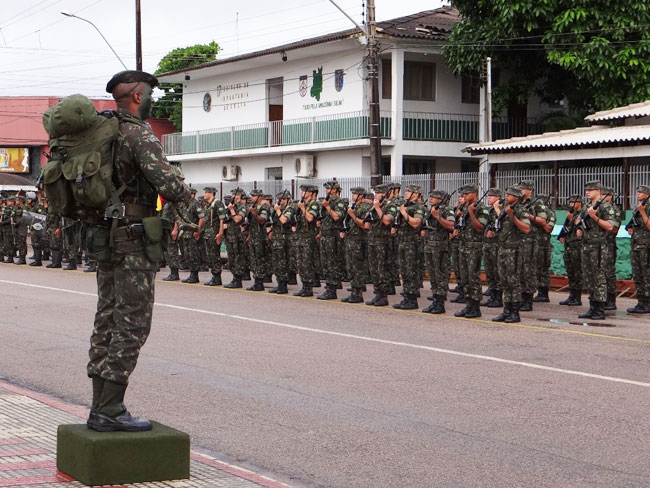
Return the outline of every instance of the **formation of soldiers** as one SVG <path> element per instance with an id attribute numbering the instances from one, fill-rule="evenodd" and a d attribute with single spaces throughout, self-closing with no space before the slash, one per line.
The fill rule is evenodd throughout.
<path id="1" fill-rule="evenodd" d="M 372 283 L 374 296 L 364 303 L 379 307 L 388 305 L 388 296 L 396 293 L 396 286 L 402 286 L 403 299 L 392 307 L 399 309 L 417 309 L 426 269 L 432 291 L 423 313 L 442 314 L 450 291 L 457 295 L 450 301 L 466 305 L 455 316 L 472 318 L 481 317 L 481 306 L 502 309 L 493 321 L 520 322 L 520 312 L 532 311 L 535 302 L 549 302 L 551 251 L 551 235 L 557 221 L 546 194 L 535 194 L 534 182 L 525 180 L 502 191 L 493 187 L 480 197 L 477 185 L 465 185 L 451 194 L 441 190 L 431 190 L 426 201 L 420 186 L 408 185 L 402 196 L 400 183 L 377 184 L 372 193 L 361 187 L 351 188 L 351 199 L 341 198 L 341 187 L 336 180 L 325 182 L 325 195 L 319 199 L 319 187 L 309 184 L 300 186 L 300 198 L 294 200 L 287 190 L 272 197 L 256 189 L 247 194 L 240 187 L 220 201 L 214 187 L 203 188 L 203 196 L 197 198 L 195 188 L 190 202 L 179 204 L 164 203 L 161 216 L 170 224 L 165 264 L 171 269 L 165 281 L 180 280 L 179 270 L 190 270 L 184 283 L 199 283 L 199 272 L 208 270 L 212 276 L 204 285 L 243 288 L 243 281 L 253 281 L 247 290 L 262 292 L 275 274 L 276 285 L 267 292 L 287 295 L 291 284 L 302 284 L 294 296 L 311 297 L 324 280 L 325 287 L 317 299 L 336 300 L 344 282 L 350 282 L 349 295 L 340 299 L 348 303 L 363 303 L 367 285 Z M 585 195 L 571 195 L 567 217 L 558 238 L 564 245 L 564 259 L 569 281 L 569 296 L 560 305 L 581 306 L 583 292 L 588 291 L 589 309 L 578 317 L 589 319 L 604 319 L 606 310 L 616 310 L 616 238 L 624 213 L 613 201 L 614 190 L 592 180 L 585 185 Z M 42 260 L 52 258 L 48 267 L 61 267 L 62 255 L 67 254 L 68 269 L 76 269 L 84 249 L 83 225 L 49 213 L 46 199 L 5 198 L 0 207 L 0 239 L 4 262 L 13 262 L 18 252 L 18 264 L 26 264 L 27 230 L 21 223 L 23 210 L 46 215 L 45 225 L 33 224 L 29 230 L 34 251 L 32 266 L 42 266 Z M 626 228 L 631 235 L 631 260 L 638 302 L 628 313 L 650 314 L 650 185 L 640 185 L 637 190 L 638 205 Z M 221 244 L 225 245 L 232 281 L 222 284 Z M 488 289 L 482 292 L 481 269 L 485 272 Z M 452 269 L 458 286 L 449 290 Z"/>

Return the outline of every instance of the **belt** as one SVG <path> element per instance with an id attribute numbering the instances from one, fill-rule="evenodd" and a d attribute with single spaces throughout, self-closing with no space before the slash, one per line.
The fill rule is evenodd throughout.
<path id="1" fill-rule="evenodd" d="M 125 216 L 130 217 L 144 218 L 151 217 L 155 215 L 155 208 L 150 206 L 143 205 L 130 203 L 124 204 L 125 212 Z"/>
<path id="2" fill-rule="evenodd" d="M 135 223 L 127 226 L 118 227 L 113 230 L 113 240 L 116 242 L 122 241 L 133 240 L 143 236 L 144 234 L 144 228 L 143 224 L 139 223 Z"/>

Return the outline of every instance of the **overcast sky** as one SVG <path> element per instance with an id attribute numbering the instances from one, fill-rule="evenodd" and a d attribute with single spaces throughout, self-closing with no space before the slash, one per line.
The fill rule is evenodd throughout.
<path id="1" fill-rule="evenodd" d="M 73 13 L 94 23 L 112 46 L 129 69 L 135 69 L 135 0 L 0 0 L 0 96 L 36 95 L 41 96 L 61 96 L 80 92 L 92 97 L 106 97 L 105 84 L 112 74 L 124 68 L 94 28 L 88 23 L 61 15 L 61 10 Z M 244 0 L 240 1 L 206 0 L 141 0 L 142 8 L 143 66 L 145 71 L 155 72 L 159 59 L 174 48 L 215 41 L 224 49 L 219 57 L 226 57 L 354 27 L 328 0 Z M 444 0 L 376 0 L 377 20 L 386 20 L 440 7 Z M 336 0 L 358 23 L 362 21 L 362 0 Z"/>

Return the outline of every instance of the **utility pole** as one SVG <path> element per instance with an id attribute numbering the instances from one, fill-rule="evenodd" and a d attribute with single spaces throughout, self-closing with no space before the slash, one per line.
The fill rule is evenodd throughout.
<path id="1" fill-rule="evenodd" d="M 492 142 L 492 61 L 491 57 L 487 57 L 486 64 L 486 130 L 487 142 Z"/>
<path id="2" fill-rule="evenodd" d="M 142 50 L 141 27 L 141 7 L 140 0 L 135 0 L 136 16 L 136 70 L 142 71 Z"/>
<path id="3" fill-rule="evenodd" d="M 367 11 L 368 33 L 367 46 L 368 68 L 368 90 L 370 95 L 369 110 L 370 165 L 371 175 L 371 187 L 381 183 L 381 142 L 380 119 L 379 78 L 379 48 L 376 35 L 375 8 L 375 0 L 367 0 Z"/>

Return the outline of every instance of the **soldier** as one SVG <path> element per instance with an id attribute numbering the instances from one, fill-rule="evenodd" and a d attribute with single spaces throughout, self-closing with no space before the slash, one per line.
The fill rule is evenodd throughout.
<path id="1" fill-rule="evenodd" d="M 425 313 L 440 314 L 445 313 L 444 303 L 447 296 L 451 270 L 451 259 L 449 233 L 453 231 L 455 220 L 454 211 L 447 205 L 450 195 L 443 190 L 434 189 L 429 194 L 430 209 L 425 224 L 425 242 L 424 251 L 432 294 L 432 303 L 421 311 Z"/>
<path id="2" fill-rule="evenodd" d="M 596 180 L 585 183 L 585 189 L 588 202 L 586 207 L 581 213 L 578 225 L 577 236 L 582 239 L 582 258 L 583 276 L 589 291 L 590 309 L 585 313 L 581 314 L 578 318 L 605 319 L 604 308 L 607 297 L 607 284 L 605 274 L 605 269 L 608 258 L 609 249 L 606 240 L 607 233 L 612 231 L 616 224 L 614 208 L 602 199 L 600 182 Z"/>
<path id="3" fill-rule="evenodd" d="M 22 265 L 26 264 L 27 248 L 27 232 L 28 234 L 27 224 L 21 222 L 23 215 L 25 202 L 25 198 L 22 196 L 16 195 L 15 200 L 14 198 L 15 204 L 11 217 L 15 246 L 19 256 L 18 261 L 14 264 Z"/>
<path id="4" fill-rule="evenodd" d="M 159 262 L 152 262 L 145 253 L 143 215 L 154 216 L 157 194 L 172 202 L 189 199 L 189 190 L 165 158 L 160 142 L 143 121 L 151 116 L 152 88 L 157 85 L 157 79 L 148 73 L 136 71 L 124 71 L 114 76 L 107 85 L 106 90 L 112 94 L 118 107 L 117 113 L 120 118 L 119 133 L 114 147 L 113 182 L 115 188 L 126 187 L 120 197 L 126 208 L 125 217 L 112 232 L 102 232 L 114 240 L 113 247 L 107 242 L 109 258 L 99 263 L 97 275 L 98 303 L 91 343 L 87 372 L 93 383 L 93 402 L 87 424 L 89 428 L 99 431 L 137 431 L 150 430 L 152 426 L 150 422 L 132 417 L 124 405 L 124 398 L 130 376 L 134 369 L 141 349 L 150 332 L 154 299 L 154 278 Z"/>
<path id="5" fill-rule="evenodd" d="M 457 283 L 455 289 L 449 290 L 459 295 L 449 301 L 453 303 L 465 303 L 465 296 L 460 269 L 460 238 L 452 232 L 450 235 L 450 245 L 452 261 L 452 268 L 454 272 L 454 276 Z M 455 220 L 458 220 L 462 214 L 461 210 L 464 204 L 464 195 L 459 193 L 462 187 L 457 190 L 458 194 L 457 203 L 453 209 Z"/>
<path id="6" fill-rule="evenodd" d="M 270 237 L 271 242 L 273 271 L 275 274 L 277 282 L 277 286 L 268 290 L 269 293 L 284 294 L 288 293 L 287 285 L 289 280 L 290 264 L 290 238 L 292 233 L 291 228 L 292 223 L 295 219 L 295 214 L 296 208 L 290 204 L 290 193 L 286 190 L 276 195 L 276 203 L 270 213 L 270 221 L 272 225 Z"/>
<path id="7" fill-rule="evenodd" d="M 46 225 L 48 237 L 48 241 L 51 249 L 52 257 L 50 264 L 47 265 L 46 268 L 62 268 L 63 245 L 63 241 L 62 237 L 63 235 L 61 221 L 62 223 L 62 218 L 54 212 L 53 207 L 48 207 L 46 218 Z"/>
<path id="8" fill-rule="evenodd" d="M 373 205 L 366 218 L 371 224 L 369 231 L 368 248 L 370 271 L 375 295 L 373 299 L 366 302 L 367 305 L 380 306 L 388 306 L 387 296 L 391 290 L 391 259 L 390 254 L 392 225 L 395 220 L 398 210 L 394 200 L 388 198 L 390 185 L 386 184 L 376 185 Z"/>
<path id="9" fill-rule="evenodd" d="M 325 292 L 316 298 L 323 300 L 337 299 L 337 289 L 341 287 L 340 252 L 338 248 L 340 241 L 339 233 L 340 233 L 345 212 L 345 205 L 340 196 L 340 187 L 339 182 L 335 181 L 329 181 L 324 184 L 326 196 L 322 203 L 321 209 L 320 232 L 320 255 L 326 283 Z"/>
<path id="10" fill-rule="evenodd" d="M 8 262 L 6 261 L 9 257 L 9 250 L 6 245 L 5 238 L 6 230 L 9 225 L 9 215 L 11 211 L 7 203 L 7 199 L 3 192 L 0 196 L 0 262 Z"/>
<path id="11" fill-rule="evenodd" d="M 582 306 L 581 297 L 583 287 L 582 272 L 582 241 L 577 235 L 579 217 L 582 211 L 582 196 L 578 194 L 569 196 L 569 207 L 564 225 L 558 237 L 559 241 L 564 244 L 564 249 L 563 258 L 569 284 L 569 297 L 565 300 L 559 302 L 560 305 L 574 306 Z"/>
<path id="12" fill-rule="evenodd" d="M 43 254 L 47 244 L 47 231 L 45 222 L 34 222 L 30 228 L 30 239 L 34 254 L 33 261 L 28 265 L 33 266 L 42 266 Z M 47 199 L 43 198 L 39 204 L 34 207 L 31 211 L 36 214 L 45 216 L 47 213 L 47 207 L 46 205 Z"/>
<path id="13" fill-rule="evenodd" d="M 640 314 L 645 314 L 650 313 L 650 185 L 640 185 L 637 189 L 637 198 L 638 204 L 629 223 L 626 225 L 626 229 L 631 236 L 631 261 L 633 278 L 635 285 L 638 303 L 633 307 L 627 309 L 627 313 Z"/>
<path id="14" fill-rule="evenodd" d="M 502 291 L 499 283 L 498 244 L 498 240 L 494 230 L 496 220 L 498 217 L 494 205 L 500 202 L 502 195 L 501 191 L 497 188 L 490 188 L 487 194 L 489 213 L 483 245 L 483 259 L 484 267 L 488 289 L 486 293 L 488 297 L 486 301 L 481 303 L 481 306 L 486 306 L 490 308 L 498 308 L 503 307 L 502 296 Z"/>
<path id="15" fill-rule="evenodd" d="M 6 206 L 3 213 L 3 218 L 2 225 L 4 229 L 4 252 L 6 256 L 4 262 L 13 264 L 16 251 L 13 224 L 12 226 L 13 217 L 12 217 L 15 205 L 15 197 L 9 195 L 6 200 Z"/>
<path id="16" fill-rule="evenodd" d="M 347 273 L 350 278 L 351 290 L 351 294 L 347 297 L 341 299 L 342 302 L 351 303 L 363 303 L 363 292 L 366 282 L 366 263 L 364 257 L 364 242 L 367 247 L 367 236 L 370 223 L 364 221 L 371 207 L 371 205 L 363 201 L 367 189 L 360 187 L 355 187 L 351 189 L 352 202 L 346 211 L 346 215 L 343 220 L 340 238 L 344 241 L 346 249 L 346 257 Z"/>
<path id="17" fill-rule="evenodd" d="M 494 227 L 489 229 L 485 234 L 489 239 L 497 238 L 499 243 L 498 252 L 499 288 L 503 290 L 503 312 L 491 321 L 513 323 L 520 322 L 519 310 L 521 305 L 522 296 L 520 275 L 524 272 L 522 268 L 521 249 L 521 242 L 524 235 L 530 232 L 531 224 L 530 218 L 524 204 L 521 203 L 522 192 L 518 187 L 514 186 L 506 189 L 505 206 L 503 210 L 498 200 L 494 205 L 497 216 Z"/>
<path id="18" fill-rule="evenodd" d="M 226 211 L 225 207 L 221 201 L 215 198 L 216 192 L 216 188 L 212 187 L 204 187 L 204 201 L 206 201 L 203 239 L 207 263 L 211 272 L 212 278 L 207 282 L 203 284 L 207 286 L 217 286 L 222 285 L 221 274 L 222 270 L 221 255 L 220 250 L 224 235 L 224 220 L 226 216 Z"/>
<path id="19" fill-rule="evenodd" d="M 269 219 L 270 209 L 266 203 L 262 199 L 263 192 L 259 189 L 251 190 L 251 204 L 249 208 L 249 220 L 248 229 L 250 237 L 249 240 L 250 246 L 249 246 L 251 269 L 253 275 L 254 281 L 253 285 L 247 288 L 248 291 L 263 291 L 265 278 L 267 273 L 267 261 L 271 258 L 267 254 L 267 236 L 266 227 Z"/>
<path id="20" fill-rule="evenodd" d="M 452 235 L 460 238 L 459 261 L 461 281 L 465 295 L 466 305 L 462 310 L 453 314 L 458 317 L 476 318 L 481 316 L 480 303 L 482 292 L 480 274 L 483 233 L 488 222 L 489 210 L 478 201 L 478 187 L 474 185 L 466 185 L 459 191 L 464 197 L 464 204 L 461 210 L 461 216 L 457 221 Z"/>
<path id="21" fill-rule="evenodd" d="M 162 280 L 164 281 L 179 281 L 180 279 L 178 272 L 181 266 L 181 260 L 179 234 L 180 216 L 178 209 L 178 205 L 165 200 L 160 217 L 170 223 L 170 232 L 167 249 L 165 252 L 165 259 L 170 269 L 169 275 Z"/>
<path id="22" fill-rule="evenodd" d="M 203 229 L 205 218 L 203 209 L 195 197 L 197 190 L 193 187 L 190 191 L 192 196 L 188 203 L 179 208 L 181 221 L 179 226 L 180 230 L 179 236 L 181 240 L 181 250 L 185 264 L 189 267 L 190 275 L 181 282 L 193 284 L 199 282 L 200 257 L 199 246 L 199 242 Z"/>
<path id="23" fill-rule="evenodd" d="M 603 310 L 616 310 L 617 284 L 616 268 L 617 250 L 616 238 L 623 219 L 623 210 L 613 201 L 614 189 L 611 187 L 603 187 L 604 200 L 611 205 L 615 213 L 615 218 L 616 224 L 613 230 L 606 235 L 608 247 L 608 262 L 606 263 L 607 299 Z"/>
<path id="24" fill-rule="evenodd" d="M 399 243 L 396 228 L 392 227 L 391 229 L 388 262 L 390 278 L 390 285 L 388 295 L 395 295 L 396 291 L 395 288 L 401 285 L 398 259 L 399 253 Z M 386 198 L 390 200 L 397 210 L 403 205 L 404 201 L 400 194 L 401 190 L 401 183 L 395 182 L 387 183 L 387 194 Z"/>
<path id="25" fill-rule="evenodd" d="M 243 254 L 244 250 L 243 235 L 240 228 L 248 211 L 241 198 L 245 191 L 240 188 L 237 188 L 232 191 L 232 198 L 226 207 L 226 219 L 224 224 L 229 270 L 233 276 L 232 281 L 224 286 L 226 288 L 242 288 L 242 282 L 245 272 L 244 258 Z"/>
<path id="26" fill-rule="evenodd" d="M 420 240 L 420 229 L 425 217 L 426 208 L 418 200 L 423 192 L 419 185 L 408 185 L 405 192 L 403 204 L 399 207 L 399 211 L 394 224 L 397 228 L 398 244 L 398 261 L 403 284 L 403 300 L 399 303 L 392 306 L 398 309 L 418 309 L 417 297 L 420 286 L 420 277 L 418 255 L 418 244 Z"/>
<path id="27" fill-rule="evenodd" d="M 539 193 L 537 197 L 538 200 L 535 206 L 536 213 L 534 217 L 530 216 L 531 224 L 536 225 L 536 242 L 535 253 L 536 279 L 538 292 L 532 301 L 536 302 L 550 302 L 548 294 L 550 287 L 550 271 L 552 251 L 551 238 L 551 234 L 555 226 L 556 220 L 555 212 L 549 207 L 549 195 Z"/>
<path id="28" fill-rule="evenodd" d="M 318 187 L 311 185 L 301 185 L 301 201 L 296 205 L 298 206 L 296 231 L 297 235 L 298 269 L 302 284 L 302 289 L 294 294 L 294 296 L 309 297 L 313 296 L 313 289 L 315 278 L 316 259 L 315 255 L 317 228 L 317 220 L 320 210 L 317 197 L 318 193 Z"/>

